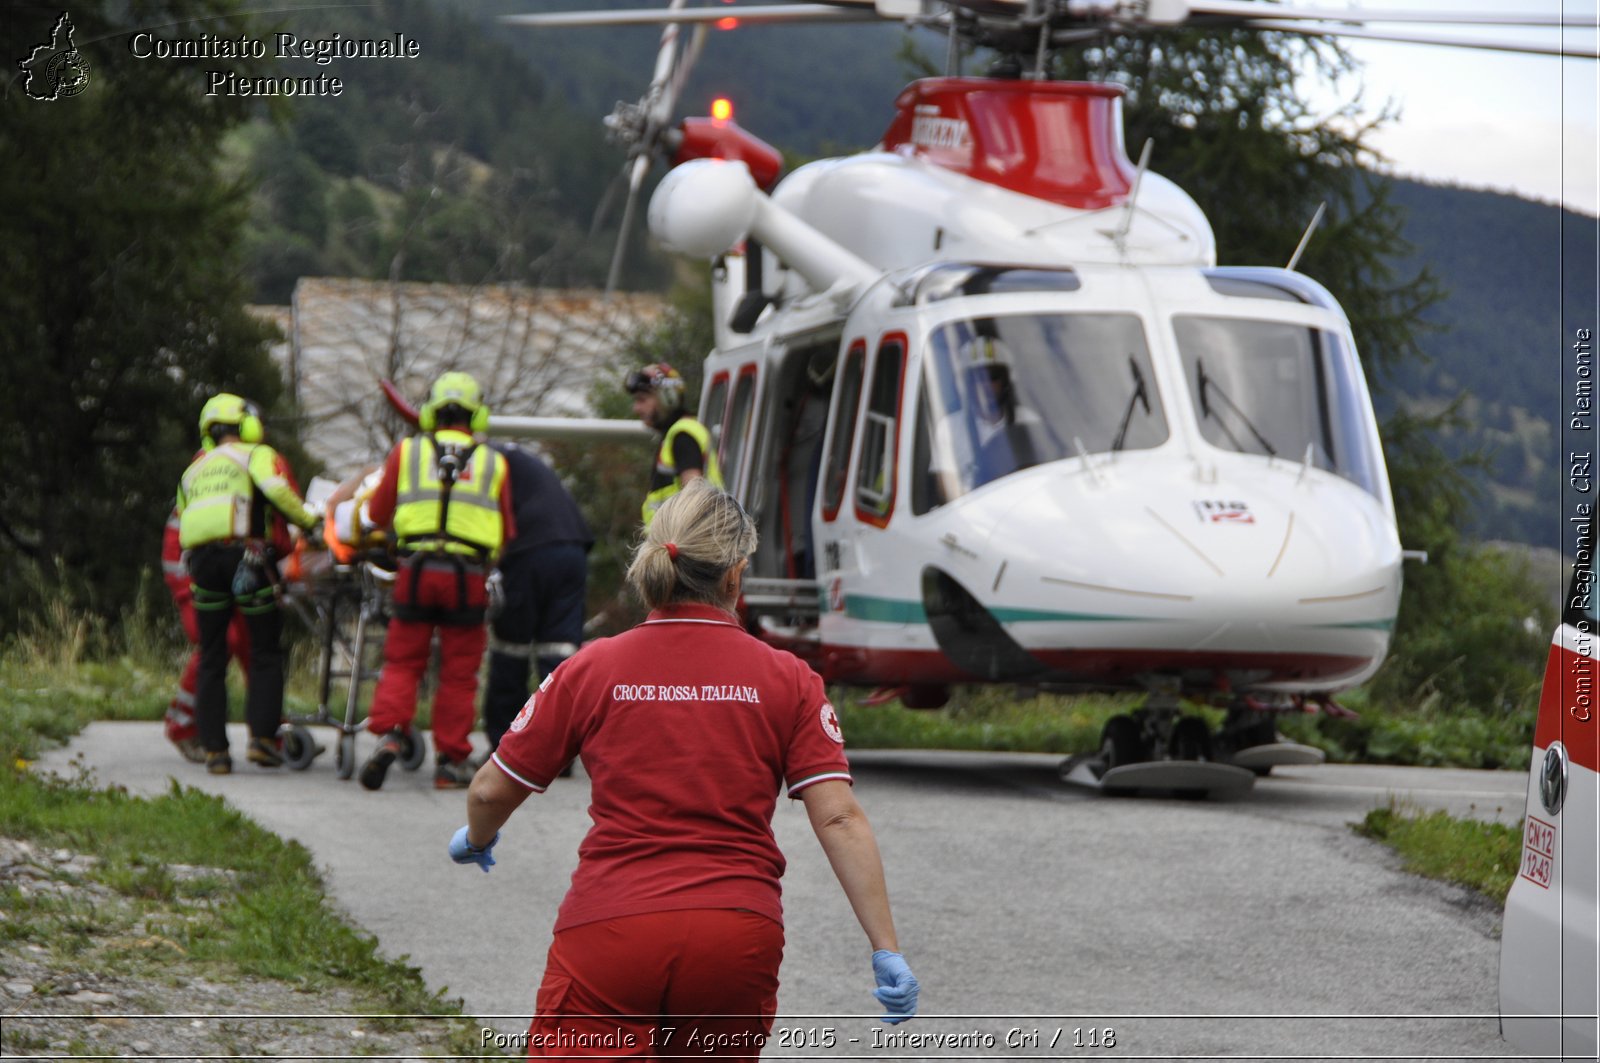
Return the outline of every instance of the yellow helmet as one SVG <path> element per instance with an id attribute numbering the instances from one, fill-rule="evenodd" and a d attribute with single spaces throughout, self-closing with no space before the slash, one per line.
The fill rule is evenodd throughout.
<path id="1" fill-rule="evenodd" d="M 418 424 L 423 431 L 431 432 L 437 428 L 437 415 L 439 410 L 454 404 L 471 414 L 470 428 L 474 433 L 487 430 L 490 410 L 483 401 L 480 386 L 470 374 L 460 371 L 451 371 L 443 374 L 434 382 L 428 400 L 419 411 Z"/>
<path id="2" fill-rule="evenodd" d="M 264 439 L 264 428 L 257 407 L 246 399 L 232 393 L 220 393 L 209 399 L 201 411 L 199 423 L 203 446 L 208 450 L 215 445 L 216 440 L 212 430 L 217 426 L 235 426 L 241 442 L 258 443 Z"/>

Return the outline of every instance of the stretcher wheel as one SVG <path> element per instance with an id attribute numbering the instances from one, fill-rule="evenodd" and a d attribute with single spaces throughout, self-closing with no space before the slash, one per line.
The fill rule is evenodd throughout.
<path id="1" fill-rule="evenodd" d="M 315 742 L 308 729 L 300 725 L 294 725 L 282 733 L 282 753 L 285 765 L 293 770 L 302 771 L 308 768 L 321 749 Z"/>
<path id="2" fill-rule="evenodd" d="M 355 733 L 343 733 L 340 738 L 337 746 L 336 763 L 338 779 L 347 780 L 351 778 L 355 769 L 355 760 L 356 738 Z"/>
<path id="3" fill-rule="evenodd" d="M 398 761 L 401 767 L 408 771 L 415 771 L 419 769 L 426 759 L 427 749 L 426 740 L 419 734 L 413 731 L 406 731 L 403 736 L 403 747 L 401 755 Z"/>

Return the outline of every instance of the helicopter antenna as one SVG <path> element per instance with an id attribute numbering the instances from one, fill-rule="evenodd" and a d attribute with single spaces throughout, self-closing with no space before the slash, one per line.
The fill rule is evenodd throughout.
<path id="1" fill-rule="evenodd" d="M 1134 180 L 1124 207 L 1124 217 L 1119 227 L 1113 235 L 1113 239 L 1119 250 L 1125 252 L 1125 240 L 1131 228 L 1136 208 L 1136 203 L 1143 177 L 1146 172 L 1153 145 L 1153 139 L 1147 138 L 1143 145 L 1137 165 Z"/>
<path id="2" fill-rule="evenodd" d="M 1326 201 L 1320 203 L 1285 268 L 1290 271 L 1294 270 L 1313 233 L 1318 226 L 1326 211 Z"/>
<path id="3" fill-rule="evenodd" d="M 1046 76 L 1046 69 L 1052 37 L 1051 28 L 1047 20 L 1041 19 L 1035 57 L 1034 68 L 1030 76 L 1032 80 L 1044 80 Z M 1036 3 L 1030 2 L 1030 14 L 1038 7 Z"/>

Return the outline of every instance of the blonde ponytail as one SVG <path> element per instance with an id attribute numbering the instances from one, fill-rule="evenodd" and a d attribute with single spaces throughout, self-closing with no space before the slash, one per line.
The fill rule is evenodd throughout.
<path id="1" fill-rule="evenodd" d="M 728 572 L 756 551 L 758 537 L 753 521 L 734 498 L 700 478 L 693 481 L 670 497 L 656 513 L 636 550 L 626 577 L 647 606 L 653 609 L 674 603 L 693 602 L 726 607 L 722 586 Z"/>

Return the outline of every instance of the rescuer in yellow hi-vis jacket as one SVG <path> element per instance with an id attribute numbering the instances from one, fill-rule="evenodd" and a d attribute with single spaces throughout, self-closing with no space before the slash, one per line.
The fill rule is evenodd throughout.
<path id="1" fill-rule="evenodd" d="M 370 521 L 389 528 L 400 559 L 384 650 L 384 665 L 372 700 L 368 728 L 380 737 L 378 748 L 364 764 L 358 777 L 365 789 L 379 790 L 390 766 L 410 743 L 422 740 L 412 732 L 418 686 L 425 669 L 434 632 L 439 636 L 441 659 L 432 719 L 436 757 L 435 786 L 443 790 L 468 786 L 472 776 L 470 735 L 475 717 L 477 675 L 486 645 L 487 576 L 503 544 L 516 534 L 506 458 L 473 437 L 487 428 L 489 413 L 475 379 L 463 372 L 447 372 L 436 381 L 419 415 L 420 434 L 400 441 L 387 456 L 383 477 L 367 506 Z"/>
<path id="2" fill-rule="evenodd" d="M 285 459 L 264 442 L 264 427 L 256 407 L 239 396 L 222 392 L 204 404 L 199 422 L 204 452 L 185 470 L 176 495 L 180 539 L 191 578 L 200 649 L 195 709 L 208 772 L 227 775 L 232 767 L 226 731 L 228 713 L 226 682 L 229 625 L 235 610 L 244 616 L 249 633 L 250 665 L 247 683 L 246 718 L 251 734 L 247 755 L 250 761 L 271 769 L 283 765 L 278 729 L 282 721 L 284 676 L 276 560 L 289 543 L 279 517 L 307 530 L 315 529 L 319 520 L 305 507 Z"/>
<path id="3" fill-rule="evenodd" d="M 710 432 L 704 425 L 683 410 L 685 383 L 681 375 L 667 363 L 655 363 L 629 373 L 625 380 L 625 388 L 632 396 L 632 412 L 646 425 L 661 434 L 647 495 L 642 506 L 642 521 L 647 528 L 660 506 L 688 483 L 702 476 L 719 489 L 725 488 Z"/>

